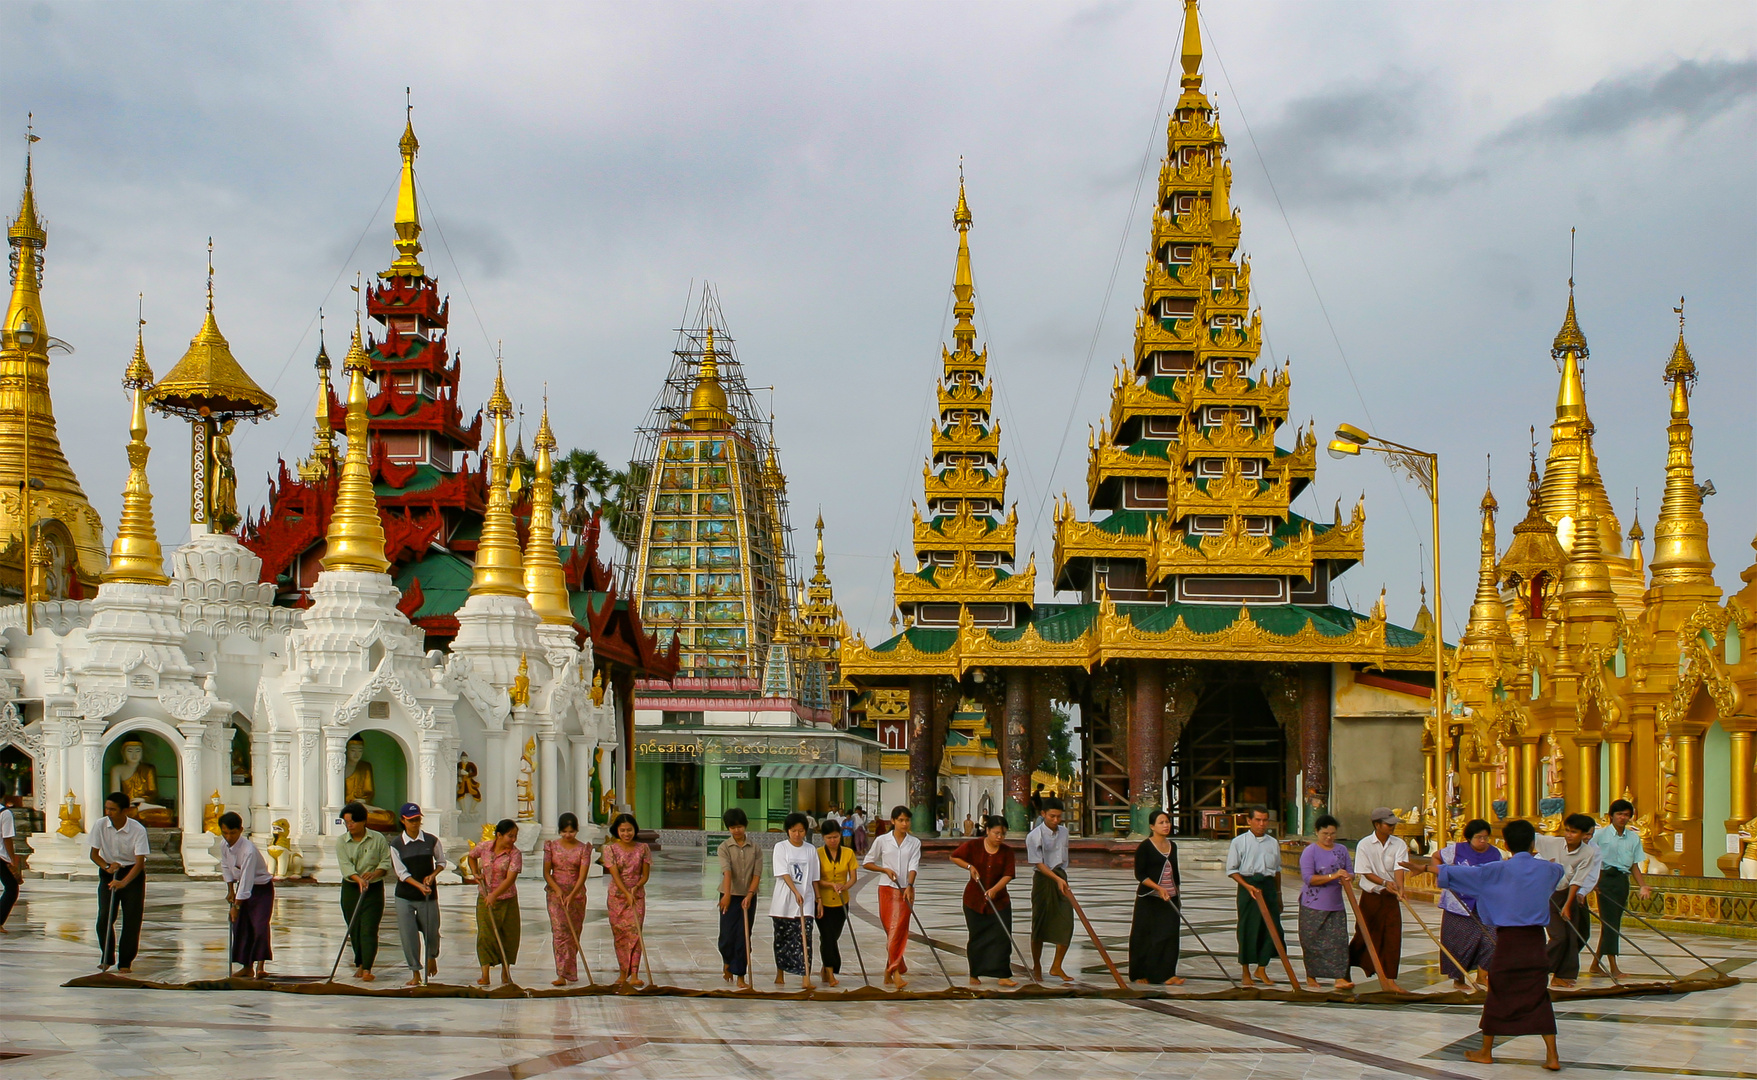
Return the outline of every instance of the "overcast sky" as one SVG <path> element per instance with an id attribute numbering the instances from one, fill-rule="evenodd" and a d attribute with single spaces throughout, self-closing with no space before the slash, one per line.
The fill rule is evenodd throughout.
<path id="1" fill-rule="evenodd" d="M 1021 524 L 1021 566 L 1034 548 L 1045 599 L 1052 552 L 1045 492 L 1084 493 L 1086 430 L 1105 413 L 1113 366 L 1130 349 L 1165 123 L 1158 104 L 1178 48 L 1181 4 L 1144 4 L 97 5 L 5 5 L 0 24 L 11 57 L 0 78 L 17 129 L 35 111 L 37 198 L 49 225 L 45 306 L 50 331 L 78 348 L 51 376 L 63 446 L 110 528 L 120 507 L 127 403 L 119 385 L 144 290 L 149 361 L 165 373 L 199 326 L 207 236 L 216 243 L 218 319 L 241 363 L 280 399 L 280 416 L 235 438 L 242 502 L 260 506 L 273 462 L 309 446 L 316 309 L 327 303 L 332 344 L 345 341 L 353 275 L 386 267 L 404 85 L 413 86 L 429 269 L 452 296 L 452 344 L 463 351 L 465 400 L 487 397 L 494 341 L 504 341 L 509 390 L 531 410 L 548 384 L 559 441 L 623 461 L 659 386 L 691 282 L 715 282 L 752 386 L 770 386 L 800 553 L 821 505 L 837 592 L 853 627 L 884 637 L 892 563 L 919 488 L 956 242 L 950 221 L 961 154 L 968 178 L 978 307 Z M 1506 531 L 1522 513 L 1528 425 L 1552 420 L 1557 375 L 1548 350 L 1565 308 L 1570 226 L 1578 227 L 1578 308 L 1593 353 L 1586 381 L 1605 481 L 1626 528 L 1637 495 L 1649 534 L 1663 489 L 1666 363 L 1683 294 L 1700 378 L 1695 404 L 1697 473 L 1720 491 L 1706 503 L 1721 586 L 1736 590 L 1756 525 L 1757 156 L 1757 4 L 1422 4 L 1215 2 L 1204 6 L 1207 87 L 1221 110 L 1268 349 L 1293 361 L 1293 415 L 1326 433 L 1345 420 L 1442 454 L 1448 629 L 1461 625 L 1474 580 L 1478 502 L 1490 453 Z M 1367 560 L 1340 580 L 1357 611 L 1387 586 L 1394 621 L 1411 620 L 1427 523 L 1423 495 L 1377 462 L 1322 459 L 1308 516 L 1367 493 Z M 152 477 L 163 538 L 184 536 L 188 437 L 172 421 L 154 420 Z M 0 174 L 20 175 L 23 137 L 0 149 Z M 1150 147 L 1147 192 L 1132 201 Z"/>

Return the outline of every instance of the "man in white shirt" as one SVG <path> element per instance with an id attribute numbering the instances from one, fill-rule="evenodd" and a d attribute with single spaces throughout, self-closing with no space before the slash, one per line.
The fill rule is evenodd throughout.
<path id="1" fill-rule="evenodd" d="M 1055 945 L 1050 973 L 1067 984 L 1073 981 L 1064 971 L 1063 962 L 1073 936 L 1074 913 L 1067 873 L 1069 858 L 1069 833 L 1063 822 L 1064 806 L 1059 798 L 1040 796 L 1038 821 L 1026 837 L 1026 856 L 1033 869 L 1031 900 L 1031 946 L 1034 981 L 1042 982 L 1041 953 L 1046 941 Z"/>
<path id="2" fill-rule="evenodd" d="M 1374 835 L 1358 842 L 1354 853 L 1354 873 L 1361 884 L 1360 919 L 1350 946 L 1350 965 L 1380 978 L 1382 989 L 1394 993 L 1402 992 L 1396 981 L 1401 959 L 1401 896 L 1406 872 L 1401 866 L 1411 856 L 1406 842 L 1395 834 L 1397 816 L 1389 807 L 1377 807 L 1369 813 Z M 1372 950 L 1376 949 L 1383 971 L 1376 971 L 1372 965 Z M 1369 935 L 1374 949 L 1368 947 Z"/>
<path id="3" fill-rule="evenodd" d="M 1552 898 L 1547 948 L 1553 988 L 1572 988 L 1579 974 L 1579 951 L 1586 946 L 1590 927 L 1586 896 L 1594 890 L 1601 876 L 1602 849 L 1588 842 L 1597 824 L 1589 815 L 1574 813 L 1564 819 L 1562 843 L 1546 844 L 1538 856 L 1562 866 L 1565 872 Z"/>
<path id="4" fill-rule="evenodd" d="M 0 802 L 0 933 L 5 933 L 5 923 L 19 895 L 21 878 L 18 867 L 15 845 L 16 828 L 12 809 Z M 10 793 L 4 781 L 0 781 L 0 800 Z"/>
<path id="5" fill-rule="evenodd" d="M 242 817 L 235 812 L 228 811 L 220 816 L 218 823 L 223 843 L 221 858 L 221 877 L 227 883 L 231 937 L 230 963 L 243 965 L 246 977 L 265 978 L 265 963 L 272 958 L 269 929 L 274 900 L 273 877 L 255 843 L 244 835 Z"/>
<path id="6" fill-rule="evenodd" d="M 141 918 L 144 910 L 145 863 L 150 847 L 146 829 L 139 821 L 126 815 L 131 803 L 127 794 L 116 792 L 105 798 L 104 813 L 90 833 L 90 858 L 100 871 L 97 932 L 102 948 L 100 972 L 116 963 L 120 974 L 131 974 L 132 963 L 138 951 Z M 120 931 L 116 926 L 118 914 L 121 918 Z"/>
<path id="7" fill-rule="evenodd" d="M 869 847 L 864 868 L 878 873 L 880 919 L 887 932 L 887 963 L 884 983 L 901 989 L 907 985 L 904 955 L 908 936 L 909 918 L 915 896 L 915 881 L 920 862 L 921 846 L 919 839 L 910 834 L 912 814 L 908 807 L 899 805 L 893 809 L 891 820 L 892 830 L 876 838 Z"/>
<path id="8" fill-rule="evenodd" d="M 1281 932 L 1279 921 L 1281 907 L 1279 886 L 1281 867 L 1280 841 L 1267 833 L 1269 818 L 1267 809 L 1255 808 L 1249 812 L 1246 831 L 1234 837 L 1228 849 L 1225 872 L 1237 885 L 1236 907 L 1237 915 L 1238 960 L 1243 969 L 1242 985 L 1250 987 L 1260 980 L 1267 985 L 1274 984 L 1267 967 L 1278 955 Z M 1259 900 L 1270 912 L 1270 921 L 1265 921 Z M 1257 969 L 1254 981 L 1251 969 L 1253 963 Z"/>

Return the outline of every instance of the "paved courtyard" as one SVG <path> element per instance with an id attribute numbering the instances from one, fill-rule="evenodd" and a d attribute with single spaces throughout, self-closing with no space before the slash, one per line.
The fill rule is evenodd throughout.
<path id="1" fill-rule="evenodd" d="M 1509 1045 L 1495 1070 L 1465 1062 L 1461 1052 L 1476 1043 L 1476 1007 L 1456 1004 L 1302 1004 L 1262 1001 L 995 1000 L 817 1002 L 602 996 L 544 1000 L 380 999 L 251 991 L 208 993 L 64 988 L 65 980 L 95 970 L 94 884 L 31 880 L 0 942 L 0 1075 L 9 1080 L 127 1077 L 424 1080 L 610 1077 L 773 1077 L 860 1080 L 869 1077 L 1119 1078 L 1124 1077 L 1476 1077 L 1522 1074 L 1541 1060 L 1541 1044 L 1530 1038 Z M 1757 1077 L 1757 981 L 1698 994 L 1581 1000 L 1558 1005 L 1565 1076 Z M 711 898 L 717 882 L 697 849 L 657 852 L 647 932 L 659 983 L 702 988 L 722 987 Z M 227 936 L 220 884 L 151 879 L 138 977 L 179 981 L 223 976 Z M 275 910 L 275 973 L 326 974 L 343 940 L 334 887 L 283 887 Z M 945 862 L 925 867 L 921 916 L 954 979 L 963 982 L 959 873 Z M 1119 963 L 1126 949 L 1131 898 L 1125 871 L 1083 870 L 1073 878 L 1087 912 Z M 1218 871 L 1186 871 L 1187 914 L 1208 943 L 1224 956 L 1232 947 L 1232 892 Z M 475 979 L 473 888 L 444 890 L 441 982 L 466 983 Z M 516 981 L 545 989 L 553 974 L 540 882 L 521 888 L 524 924 Z M 1406 915 L 1403 987 L 1429 993 L 1447 990 L 1431 943 Z M 1681 942 L 1734 976 L 1752 974 L 1757 942 L 1696 935 Z M 601 979 L 616 969 L 596 879 L 584 939 L 588 962 Z M 876 983 L 882 969 L 882 943 L 870 890 L 862 889 L 853 926 Z M 1182 970 L 1193 991 L 1224 989 L 1221 973 L 1186 932 Z M 1636 941 L 1682 976 L 1702 967 L 1651 932 L 1635 930 Z M 925 945 L 911 943 L 912 990 L 945 985 Z M 395 986 L 405 975 L 387 913 L 378 986 Z M 1071 956 L 1087 986 L 1114 986 L 1094 949 L 1078 945 Z M 774 977 L 766 919 L 758 918 L 758 986 Z M 846 934 L 844 986 L 861 983 Z M 1630 951 L 1628 973 L 1658 975 L 1651 963 Z M 1014 886 L 1022 915 L 1027 892 Z"/>

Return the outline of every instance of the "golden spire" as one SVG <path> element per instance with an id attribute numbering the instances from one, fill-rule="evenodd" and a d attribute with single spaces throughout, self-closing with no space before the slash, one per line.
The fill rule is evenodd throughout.
<path id="1" fill-rule="evenodd" d="M 147 441 L 146 395 L 155 380 L 145 357 L 142 331 L 137 326 L 137 342 L 133 357 L 126 370 L 123 385 L 133 394 L 128 450 L 129 472 L 123 495 L 123 506 L 116 537 L 112 545 L 109 566 L 101 576 L 104 583 L 121 582 L 164 586 L 169 580 L 163 571 L 163 555 L 156 535 L 151 496 L 146 466 L 150 451 Z"/>
<path id="2" fill-rule="evenodd" d="M 1573 543 L 1567 564 L 1562 574 L 1561 601 L 1570 614 L 1603 615 L 1614 618 L 1615 604 L 1608 566 L 1605 562 L 1596 513 L 1591 501 L 1583 498 L 1580 502 Z M 1579 443 L 1579 473 L 1582 490 L 1596 479 L 1591 442 L 1592 428 L 1589 422 L 1582 428 Z"/>
<path id="3" fill-rule="evenodd" d="M 688 426 L 695 430 L 727 429 L 733 426 L 733 417 L 728 407 L 728 398 L 718 376 L 718 368 L 714 329 L 711 324 L 707 327 L 705 343 L 695 387 L 683 419 Z"/>
<path id="4" fill-rule="evenodd" d="M 422 249 L 419 238 L 421 231 L 418 211 L 414 164 L 420 146 L 412 127 L 412 105 L 406 105 L 406 128 L 398 144 L 402 161 L 394 225 L 396 236 L 395 246 L 399 254 L 389 269 L 380 273 L 381 278 L 422 278 L 426 272 L 417 257 Z"/>
<path id="5" fill-rule="evenodd" d="M 362 348 L 360 327 L 357 322 L 343 368 L 348 380 L 346 432 L 347 446 L 326 538 L 328 548 L 321 562 L 322 569 L 386 573 L 390 566 L 385 557 L 385 534 L 376 499 L 369 465 L 367 399 L 365 381 L 368 363 Z"/>
<path id="6" fill-rule="evenodd" d="M 330 416 L 333 394 L 330 374 L 332 363 L 327 351 L 320 324 L 320 348 L 315 361 L 319 382 L 315 411 L 314 432 L 309 468 L 301 468 L 301 477 L 310 482 L 327 476 L 333 468 L 336 456 L 333 425 Z"/>
<path id="7" fill-rule="evenodd" d="M 1690 392 L 1698 373 L 1684 338 L 1683 297 L 1678 307 L 1673 310 L 1679 317 L 1679 335 L 1663 377 L 1671 385 L 1665 493 L 1655 526 L 1653 552 L 1650 562 L 1653 585 L 1703 585 L 1713 589 L 1713 565 L 1708 546 L 1708 527 L 1701 511 L 1701 493 L 1693 477 L 1693 431 L 1689 409 Z"/>
<path id="8" fill-rule="evenodd" d="M 955 300 L 953 311 L 955 317 L 954 340 L 957 354 L 964 355 L 974 354 L 976 332 L 972 321 L 975 311 L 973 300 L 973 276 L 971 270 L 968 233 L 974 221 L 966 199 L 962 160 L 959 162 L 959 197 L 954 213 L 954 225 L 959 234 L 959 245 L 954 276 L 953 291 Z"/>
<path id="9" fill-rule="evenodd" d="M 814 583 L 825 576 L 825 553 L 823 536 L 825 524 L 820 510 L 815 523 L 816 539 Z"/>
<path id="10" fill-rule="evenodd" d="M 1497 588 L 1497 561 L 1495 516 L 1498 506 L 1490 488 L 1486 487 L 1480 506 L 1482 519 L 1480 543 L 1479 577 L 1464 636 L 1468 640 L 1498 640 L 1508 638 L 1506 609 Z"/>
<path id="11" fill-rule="evenodd" d="M 1645 565 L 1642 546 L 1642 542 L 1645 538 L 1645 533 L 1639 521 L 1639 507 L 1637 498 L 1636 511 L 1627 535 L 1630 542 L 1630 560 L 1636 573 L 1644 573 Z"/>
<path id="12" fill-rule="evenodd" d="M 1179 85 L 1187 91 L 1195 91 L 1200 89 L 1202 82 L 1200 71 L 1202 59 L 1197 0 L 1184 0 L 1184 20 L 1181 62 L 1183 74 Z"/>
<path id="13" fill-rule="evenodd" d="M 544 623 L 572 626 L 574 620 L 565 579 L 554 536 L 554 494 L 552 474 L 553 453 L 559 447 L 550 428 L 546 396 L 541 419 L 534 443 L 536 454 L 528 542 L 524 560 L 525 593 L 533 609 Z"/>
<path id="14" fill-rule="evenodd" d="M 526 596 L 526 591 L 521 554 L 507 490 L 508 474 L 507 420 L 513 415 L 512 403 L 505 390 L 503 372 L 497 363 L 496 384 L 487 406 L 493 425 L 487 504 L 477 549 L 472 583 L 469 591 L 471 595 Z"/>

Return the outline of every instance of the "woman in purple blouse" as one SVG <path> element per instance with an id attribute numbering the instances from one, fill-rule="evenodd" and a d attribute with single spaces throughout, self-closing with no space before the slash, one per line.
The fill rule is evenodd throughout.
<path id="1" fill-rule="evenodd" d="M 1335 817 L 1325 814 L 1315 822 L 1316 842 L 1307 846 L 1300 856 L 1300 872 L 1305 885 L 1299 896 L 1299 932 L 1308 989 L 1321 989 L 1319 979 L 1332 979 L 1337 990 L 1352 989 L 1354 984 L 1349 980 L 1348 929 L 1343 883 L 1352 879 L 1352 862 L 1347 848 L 1334 842 L 1339 823 Z"/>

